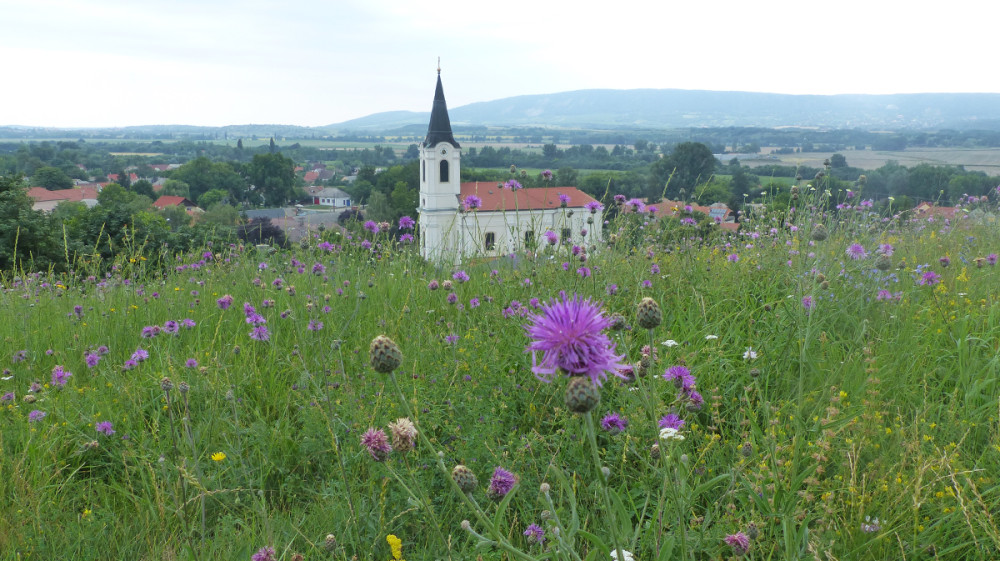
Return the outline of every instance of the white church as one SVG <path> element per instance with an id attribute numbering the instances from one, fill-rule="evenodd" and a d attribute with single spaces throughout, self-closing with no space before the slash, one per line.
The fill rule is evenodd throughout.
<path id="1" fill-rule="evenodd" d="M 585 245 L 598 244 L 602 238 L 603 213 L 598 201 L 574 187 L 548 187 L 511 190 L 493 182 L 461 182 L 461 149 L 452 132 L 439 70 L 435 94 L 427 135 L 420 148 L 419 230 L 421 256 L 430 261 L 458 263 L 467 258 L 507 255 L 519 251 L 540 251 L 558 237 L 558 243 Z"/>

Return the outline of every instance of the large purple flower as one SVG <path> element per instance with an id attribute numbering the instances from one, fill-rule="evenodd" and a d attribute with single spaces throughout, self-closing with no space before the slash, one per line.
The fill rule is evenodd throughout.
<path id="1" fill-rule="evenodd" d="M 614 354 L 615 347 L 603 330 L 610 326 L 610 319 L 605 317 L 600 305 L 576 295 L 569 299 L 561 292 L 561 300 L 554 299 L 541 307 L 542 313 L 530 317 L 532 323 L 525 327 L 527 335 L 533 340 L 525 350 L 533 352 L 533 371 L 538 379 L 544 382 L 551 382 L 552 376 L 560 369 L 571 375 L 588 375 L 596 386 L 600 386 L 609 372 L 620 377 L 618 370 L 624 366 L 621 362 L 623 356 Z M 541 362 L 536 362 L 535 352 L 543 352 Z"/>

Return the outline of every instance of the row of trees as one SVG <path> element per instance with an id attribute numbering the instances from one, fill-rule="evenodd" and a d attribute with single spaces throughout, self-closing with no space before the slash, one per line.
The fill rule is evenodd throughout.
<path id="1" fill-rule="evenodd" d="M 33 210 L 34 200 L 26 195 L 27 183 L 18 175 L 0 175 L 0 271 L 56 269 L 65 270 L 89 263 L 101 268 L 123 256 L 147 259 L 154 266 L 173 266 L 171 258 L 175 253 L 203 247 L 207 242 L 228 243 L 242 240 L 251 243 L 260 242 L 284 244 L 284 235 L 265 220 L 255 222 L 241 217 L 236 208 L 223 202 L 216 203 L 194 221 L 181 205 L 157 210 L 150 198 L 113 183 L 106 186 L 98 196 L 98 205 L 91 207 L 79 202 L 62 202 L 49 214 Z"/>

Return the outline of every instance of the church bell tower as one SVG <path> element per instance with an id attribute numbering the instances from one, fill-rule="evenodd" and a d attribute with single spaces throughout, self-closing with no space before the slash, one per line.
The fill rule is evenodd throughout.
<path id="1" fill-rule="evenodd" d="M 421 254 L 426 259 L 436 260 L 458 251 L 459 234 L 456 230 L 460 203 L 460 169 L 461 151 L 459 143 L 454 139 L 442 86 L 439 66 L 435 93 L 427 135 L 420 147 L 419 215 Z"/>

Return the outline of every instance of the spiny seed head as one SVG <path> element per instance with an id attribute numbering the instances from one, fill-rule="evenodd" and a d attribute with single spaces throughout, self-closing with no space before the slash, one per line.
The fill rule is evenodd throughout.
<path id="1" fill-rule="evenodd" d="M 466 493 L 470 493 L 474 491 L 478 485 L 478 481 L 474 473 L 469 468 L 464 465 L 459 464 L 454 467 L 452 471 L 452 478 L 461 490 Z"/>
<path id="2" fill-rule="evenodd" d="M 880 254 L 876 259 L 874 264 L 877 269 L 881 271 L 887 271 L 892 267 L 892 263 L 891 259 L 888 255 Z"/>
<path id="3" fill-rule="evenodd" d="M 381 373 L 391 373 L 401 364 L 402 358 L 402 352 L 396 343 L 384 335 L 380 335 L 371 341 L 370 350 L 370 362 L 374 370 Z"/>
<path id="4" fill-rule="evenodd" d="M 616 313 L 610 316 L 609 319 L 610 323 L 609 328 L 613 331 L 618 331 L 623 330 L 626 326 L 626 319 L 622 314 Z"/>
<path id="5" fill-rule="evenodd" d="M 565 404 L 569 410 L 581 414 L 586 413 L 594 409 L 600 401 L 600 393 L 588 377 L 573 377 L 570 380 L 565 393 Z"/>
<path id="6" fill-rule="evenodd" d="M 163 391 L 168 392 L 173 388 L 173 382 L 167 377 L 163 377 L 160 382 L 160 386 Z"/>
<path id="7" fill-rule="evenodd" d="M 324 549 L 328 552 L 332 552 L 336 549 L 337 545 L 337 540 L 333 534 L 327 534 L 324 541 Z"/>
<path id="8" fill-rule="evenodd" d="M 829 281 L 822 281 L 824 282 L 820 283 L 820 288 L 823 290 L 828 290 L 830 286 L 830 285 Z"/>
<path id="9" fill-rule="evenodd" d="M 189 390 L 190 388 L 188 383 L 184 381 L 183 381 L 178 384 L 178 388 L 181 394 L 186 394 Z"/>
<path id="10" fill-rule="evenodd" d="M 640 327 L 644 329 L 653 329 L 660 325 L 662 318 L 662 313 L 659 304 L 653 299 L 645 296 L 639 304 L 637 310 L 637 322 Z"/>
<path id="11" fill-rule="evenodd" d="M 815 241 L 823 241 L 828 238 L 829 234 L 825 225 L 823 224 L 817 224 L 813 229 L 811 233 L 811 238 Z"/>
<path id="12" fill-rule="evenodd" d="M 660 455 L 660 448 L 658 443 L 655 443 L 651 446 L 650 451 L 650 455 L 652 459 L 658 459 Z"/>

